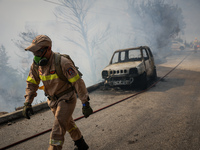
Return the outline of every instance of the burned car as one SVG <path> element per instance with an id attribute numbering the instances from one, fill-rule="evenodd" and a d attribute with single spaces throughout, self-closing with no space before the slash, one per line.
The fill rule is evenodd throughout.
<path id="1" fill-rule="evenodd" d="M 106 80 L 104 84 L 110 86 L 123 86 L 127 87 L 135 85 L 137 85 L 142 89 L 146 89 L 148 84 L 149 79 L 155 80 L 157 77 L 156 67 L 154 63 L 154 60 L 153 55 L 149 47 L 145 46 L 140 46 L 140 47 L 124 49 L 122 49 L 115 51 L 112 57 L 108 66 L 103 69 L 102 74 L 102 78 Z"/>

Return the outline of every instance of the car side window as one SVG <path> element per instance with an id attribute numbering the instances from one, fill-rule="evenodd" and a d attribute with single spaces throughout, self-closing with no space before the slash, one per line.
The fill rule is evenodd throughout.
<path id="1" fill-rule="evenodd" d="M 130 50 L 129 53 L 129 58 L 130 60 L 135 58 L 134 51 Z"/>
<path id="2" fill-rule="evenodd" d="M 121 62 L 125 61 L 125 51 L 124 51 L 120 53 L 120 61 L 123 61 Z"/>
<path id="3" fill-rule="evenodd" d="M 143 51 L 143 56 L 146 61 L 148 58 L 149 58 L 147 53 L 146 50 L 146 49 L 141 50 Z"/>
<path id="4" fill-rule="evenodd" d="M 148 47 L 148 51 L 151 57 L 153 57 L 153 55 L 150 49 Z"/>

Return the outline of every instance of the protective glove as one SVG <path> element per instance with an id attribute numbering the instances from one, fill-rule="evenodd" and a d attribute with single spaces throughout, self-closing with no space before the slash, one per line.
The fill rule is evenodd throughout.
<path id="1" fill-rule="evenodd" d="M 32 107 L 32 106 L 29 102 L 25 102 L 27 103 L 24 103 L 23 112 L 22 112 L 24 117 L 28 119 L 30 119 L 30 115 L 33 115 L 34 113 Z"/>
<path id="2" fill-rule="evenodd" d="M 84 103 L 82 108 L 82 112 L 85 118 L 89 117 L 93 112 L 92 107 L 91 109 L 90 104 L 91 103 L 87 102 L 85 103 Z"/>

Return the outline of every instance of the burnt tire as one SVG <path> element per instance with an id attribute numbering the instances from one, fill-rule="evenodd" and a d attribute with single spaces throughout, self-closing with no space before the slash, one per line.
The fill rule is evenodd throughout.
<path id="1" fill-rule="evenodd" d="M 140 76 L 136 78 L 137 85 L 139 89 L 143 90 L 147 89 L 148 83 L 146 72 L 144 72 L 144 73 L 140 75 Z"/>
<path id="2" fill-rule="evenodd" d="M 152 81 L 157 80 L 157 71 L 155 67 L 154 69 L 153 74 L 151 78 L 151 80 L 154 80 Z"/>

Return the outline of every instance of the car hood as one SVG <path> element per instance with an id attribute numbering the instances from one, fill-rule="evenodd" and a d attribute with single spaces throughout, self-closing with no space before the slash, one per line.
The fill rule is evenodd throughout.
<path id="1" fill-rule="evenodd" d="M 126 62 L 113 64 L 109 65 L 102 70 L 117 70 L 124 69 L 128 69 L 136 67 L 142 63 L 142 61 L 136 61 L 132 62 Z"/>

